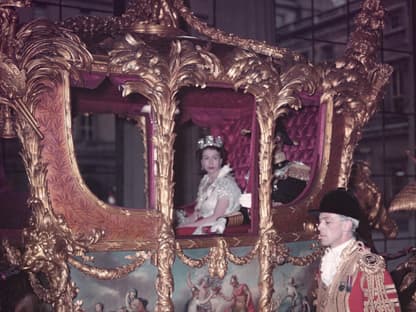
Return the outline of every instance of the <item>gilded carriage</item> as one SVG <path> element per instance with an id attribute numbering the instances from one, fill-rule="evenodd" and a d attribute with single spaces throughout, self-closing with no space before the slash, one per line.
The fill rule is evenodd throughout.
<path id="1" fill-rule="evenodd" d="M 70 267 L 97 279 L 119 279 L 140 268 L 148 260 L 156 270 L 155 285 L 157 296 L 154 311 L 174 311 L 173 296 L 175 281 L 172 270 L 175 261 L 182 261 L 186 266 L 196 268 L 206 266 L 211 277 L 225 278 L 230 264 L 244 266 L 255 258 L 258 263 L 258 311 L 272 311 L 273 272 L 286 262 L 306 267 L 319 256 L 320 250 L 311 250 L 307 256 L 294 256 L 286 244 L 290 242 L 307 241 L 314 238 L 315 228 L 307 210 L 314 208 L 327 190 L 348 185 L 354 149 L 359 141 L 362 129 L 374 113 L 391 73 L 390 66 L 378 63 L 376 57 L 379 36 L 383 26 L 383 9 L 377 0 L 364 1 L 344 56 L 335 62 L 315 66 L 293 51 L 224 33 L 198 20 L 181 0 L 162 1 L 131 1 L 124 15 L 112 18 L 80 17 L 53 24 L 43 20 L 35 20 L 17 29 L 16 9 L 30 3 L 19 1 L 0 1 L 2 23 L 1 60 L 1 124 L 4 137 L 17 135 L 22 145 L 22 156 L 30 186 L 27 203 L 33 214 L 29 226 L 22 233 L 26 247 L 21 251 L 5 240 L 3 244 L 10 262 L 27 271 L 36 294 L 59 311 L 81 310 L 81 304 L 73 301 L 77 290 L 70 277 Z M 197 237 L 175 231 L 173 218 L 180 196 L 187 188 L 181 184 L 188 164 L 184 155 L 189 152 L 189 139 L 195 132 L 222 135 L 238 184 L 250 197 L 250 223 L 229 226 L 223 235 L 212 234 Z M 144 207 L 140 209 L 109 204 L 92 193 L 79 171 L 75 154 L 71 114 L 103 114 L 113 114 L 130 121 L 142 139 L 143 176 L 136 188 L 143 189 Z M 305 187 L 290 202 L 274 205 L 271 199 L 276 125 L 282 123 L 295 144 L 283 147 L 288 160 L 300 162 L 308 168 Z M 89 252 L 131 251 L 129 262 L 112 268 L 103 268 L 89 263 Z M 372 222 L 390 235 L 397 229 L 385 213 Z M 199 258 L 190 257 L 187 251 L 206 247 L 209 253 Z M 181 29 L 179 19 L 199 35 L 190 35 Z M 232 251 L 240 246 L 248 249 L 243 256 Z M 48 287 L 39 280 L 39 272 L 46 276 Z"/>

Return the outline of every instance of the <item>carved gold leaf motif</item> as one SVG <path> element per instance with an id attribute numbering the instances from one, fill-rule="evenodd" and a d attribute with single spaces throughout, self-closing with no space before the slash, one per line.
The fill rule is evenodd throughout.
<path id="1" fill-rule="evenodd" d="M 375 112 L 392 70 L 390 66 L 376 63 L 376 55 L 384 13 L 379 1 L 371 0 L 364 1 L 344 56 L 335 62 L 312 66 L 295 52 L 222 32 L 198 20 L 181 0 L 130 0 L 126 13 L 119 17 L 77 17 L 53 24 L 43 20 L 32 21 L 16 32 L 17 16 L 13 8 L 28 5 L 29 1 L 0 1 L 1 38 L 0 63 L 0 104 L 16 115 L 13 127 L 22 145 L 22 156 L 30 186 L 29 208 L 33 211 L 29 226 L 24 232 L 25 247 L 23 251 L 3 241 L 9 262 L 19 266 L 28 272 L 34 290 L 41 299 L 52 304 L 56 311 L 80 311 L 82 302 L 72 302 L 78 290 L 70 278 L 69 265 L 90 276 L 100 279 L 115 279 L 126 275 L 138 268 L 149 258 L 158 271 L 155 283 L 158 298 L 155 311 L 174 311 L 172 299 L 174 285 L 172 267 L 176 257 L 190 267 L 199 268 L 206 265 L 211 276 L 226 277 L 229 264 L 244 265 L 257 258 L 259 262 L 260 311 L 270 311 L 273 286 L 273 269 L 285 263 L 304 266 L 314 262 L 323 250 L 317 250 L 304 257 L 294 257 L 285 244 L 285 239 L 276 227 L 276 220 L 285 217 L 280 210 L 271 208 L 270 195 L 272 156 L 274 145 L 273 135 L 277 120 L 292 111 L 302 109 L 300 93 L 321 95 L 321 104 L 327 106 L 325 148 L 314 192 L 305 204 L 309 206 L 324 188 L 346 185 L 351 169 L 353 152 L 361 136 L 361 130 Z M 176 239 L 173 229 L 174 160 L 175 116 L 178 110 L 178 92 L 185 87 L 204 87 L 220 82 L 239 91 L 252 94 L 256 102 L 256 118 L 260 132 L 258 162 L 258 177 L 259 231 L 249 239 L 244 236 L 207 238 L 208 254 L 197 260 L 185 255 L 183 247 L 194 248 L 202 246 L 197 238 Z M 130 258 L 129 264 L 113 268 L 101 268 L 91 264 L 88 252 L 107 237 L 123 237 L 123 226 L 130 223 L 135 212 L 128 210 L 116 212 L 92 197 L 77 171 L 76 164 L 71 157 L 58 157 L 64 153 L 74 154 L 70 144 L 69 109 L 69 79 L 80 81 L 79 69 L 90 70 L 91 65 L 110 76 L 121 74 L 132 78 L 121 85 L 123 97 L 137 92 L 146 98 L 150 107 L 150 121 L 153 128 L 151 152 L 155 163 L 149 165 L 155 176 L 155 210 L 140 214 L 145 223 L 151 219 L 157 238 L 136 236 L 129 244 L 139 252 Z M 94 224 L 114 223 L 118 225 L 107 232 L 95 225 L 83 233 L 76 221 L 81 212 L 83 217 L 97 218 Z M 181 37 L 178 17 L 210 41 Z M 122 250 L 127 242 L 109 239 L 104 246 L 109 250 Z M 229 248 L 250 245 L 247 255 L 238 256 Z M 106 47 L 107 55 L 99 55 L 95 61 L 90 51 L 99 51 L 105 41 L 111 42 Z M 226 56 L 214 53 L 213 44 L 227 46 Z M 301 233 L 295 230 L 285 234 L 293 240 L 301 239 Z M 45 274 L 50 288 L 40 283 L 37 273 Z M 291 213 L 298 218 L 303 207 L 292 207 Z M 376 223 L 378 227 L 392 230 L 395 226 Z M 155 252 L 146 252 L 155 243 Z M 335 120 L 343 125 L 337 130 Z M 335 139 L 342 141 L 334 148 Z M 309 232 L 313 232 L 312 226 L 308 224 Z M 389 220 L 383 215 L 382 223 Z"/>

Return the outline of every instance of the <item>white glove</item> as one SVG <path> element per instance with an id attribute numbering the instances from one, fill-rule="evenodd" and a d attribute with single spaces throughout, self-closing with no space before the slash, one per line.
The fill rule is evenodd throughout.
<path id="1" fill-rule="evenodd" d="M 251 208 L 252 202 L 252 194 L 250 193 L 243 193 L 240 197 L 239 202 L 242 207 Z"/>
<path id="2" fill-rule="evenodd" d="M 214 233 L 221 234 L 225 231 L 226 225 L 226 218 L 222 217 L 220 219 L 219 217 L 211 227 L 210 229 L 211 233 Z"/>

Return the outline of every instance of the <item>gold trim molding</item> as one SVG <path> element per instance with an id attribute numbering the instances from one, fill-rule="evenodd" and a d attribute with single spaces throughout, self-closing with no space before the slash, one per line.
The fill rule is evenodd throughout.
<path id="1" fill-rule="evenodd" d="M 243 39 L 208 26 L 197 19 L 181 0 L 129 0 L 127 12 L 120 17 L 76 17 L 54 24 L 41 20 L 30 22 L 17 31 L 16 7 L 28 5 L 30 1 L 0 1 L 1 36 L 0 67 L 0 105 L 13 115 L 12 127 L 22 144 L 22 156 L 30 186 L 28 205 L 33 212 L 29 227 L 23 231 L 24 247 L 22 251 L 8 242 L 3 242 L 9 262 L 27 271 L 36 294 L 43 300 L 52 304 L 56 311 L 79 311 L 80 303 L 72 302 L 78 290 L 70 279 L 69 264 L 90 276 L 100 279 L 120 278 L 139 268 L 148 259 L 157 269 L 156 287 L 158 298 L 155 311 L 174 311 L 172 297 L 174 285 L 172 267 L 176 258 L 190 267 L 207 266 L 210 274 L 222 278 L 226 275 L 229 264 L 244 265 L 257 258 L 259 262 L 260 311 L 270 311 L 273 285 L 273 270 L 285 263 L 303 266 L 310 264 L 321 255 L 322 249 L 313 250 L 306 258 L 292 256 L 286 242 L 313 238 L 313 227 L 305 222 L 308 209 L 316 205 L 325 191 L 338 186 L 346 186 L 350 175 L 353 152 L 361 136 L 362 129 L 374 113 L 392 71 L 389 65 L 377 63 L 376 54 L 383 25 L 383 8 L 378 0 L 364 0 L 344 56 L 335 62 L 314 66 L 292 51 L 249 39 Z M 178 109 L 178 92 L 185 87 L 203 88 L 219 83 L 252 95 L 256 103 L 256 116 L 260 133 L 258 163 L 258 190 L 259 222 L 257 233 L 232 236 L 182 239 L 175 237 L 173 225 L 175 113 Z M 155 162 L 149 165 L 155 176 L 155 209 L 137 211 L 115 208 L 99 200 L 89 191 L 80 174 L 75 158 L 71 132 L 70 79 L 80 81 L 79 69 L 88 71 L 92 69 L 110 75 L 125 74 L 138 78 L 122 85 L 121 96 L 139 93 L 148 101 L 153 132 L 151 153 Z M 271 208 L 272 154 L 274 147 L 273 135 L 277 120 L 288 113 L 303 108 L 299 93 L 320 95 L 320 105 L 326 107 L 325 133 L 321 164 L 309 196 L 295 205 L 279 209 Z M 128 265 L 106 269 L 90 264 L 89 251 L 112 251 L 129 250 L 134 252 Z M 178 25 L 179 17 L 206 38 L 200 39 L 184 36 Z M 184 248 L 209 248 L 208 255 L 199 259 L 193 259 L 185 255 Z M 249 246 L 250 250 L 245 256 L 235 256 L 230 247 Z M 106 54 L 94 55 L 90 52 L 99 50 L 103 38 L 109 41 Z M 45 289 L 36 276 L 41 271 L 49 281 L 50 288 Z M 282 231 L 282 224 L 290 216 L 294 226 L 289 231 Z M 214 47 L 227 47 L 228 53 L 215 53 Z M 7 114 L 0 114 L 2 122 Z M 309 231 L 304 233 L 305 224 Z M 382 228 L 383 224 L 373 222 Z"/>

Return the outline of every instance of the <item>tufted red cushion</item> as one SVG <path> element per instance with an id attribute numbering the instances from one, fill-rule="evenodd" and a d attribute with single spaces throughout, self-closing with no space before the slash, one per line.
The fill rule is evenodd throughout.
<path id="1" fill-rule="evenodd" d="M 286 129 L 290 138 L 294 141 L 298 142 L 297 146 L 293 145 L 291 146 L 285 145 L 284 149 L 287 159 L 293 161 L 300 161 L 311 167 L 313 165 L 315 154 L 319 151 L 317 151 L 319 136 L 319 105 L 308 105 L 298 112 L 292 112 L 288 117 L 286 121 Z"/>
<path id="2" fill-rule="evenodd" d="M 252 212 L 257 211 L 258 198 L 255 192 L 258 188 L 256 179 L 258 175 L 257 169 L 258 163 L 257 157 L 259 148 L 258 139 L 258 129 L 254 101 L 241 94 L 222 89 L 212 89 L 208 93 L 199 93 L 198 100 L 188 101 L 185 111 L 198 125 L 209 127 L 212 135 L 221 135 L 224 139 L 224 144 L 228 157 L 228 161 L 233 169 L 237 182 L 243 191 L 253 192 L 253 201 Z M 325 107 L 320 105 L 319 95 L 311 97 L 302 94 L 302 108 L 298 111 L 291 111 L 284 119 L 286 129 L 291 139 L 298 142 L 298 146 L 284 146 L 287 159 L 302 162 L 311 167 L 311 179 L 315 172 L 320 159 L 323 141 L 323 128 L 325 116 Z M 252 213 L 252 225 L 244 225 L 228 226 L 223 234 L 247 233 L 252 227 L 258 223 L 258 213 Z M 196 228 L 176 228 L 176 234 L 183 236 L 191 235 Z M 232 103 L 232 97 L 241 96 L 244 100 L 237 106 L 228 107 L 226 103 Z M 205 114 L 205 120 L 203 113 L 208 114 L 201 108 L 197 110 L 193 105 L 200 105 L 205 109 L 209 109 L 209 115 L 215 112 L 216 123 Z M 213 93 L 217 96 L 215 102 L 209 102 L 212 106 L 205 105 L 203 100 L 212 101 Z M 299 198 L 306 194 L 310 184 L 309 182 Z M 246 176 L 251 173 L 248 182 Z M 246 132 L 247 129 L 250 133 L 248 136 Z M 209 226 L 206 231 L 209 235 Z"/>

